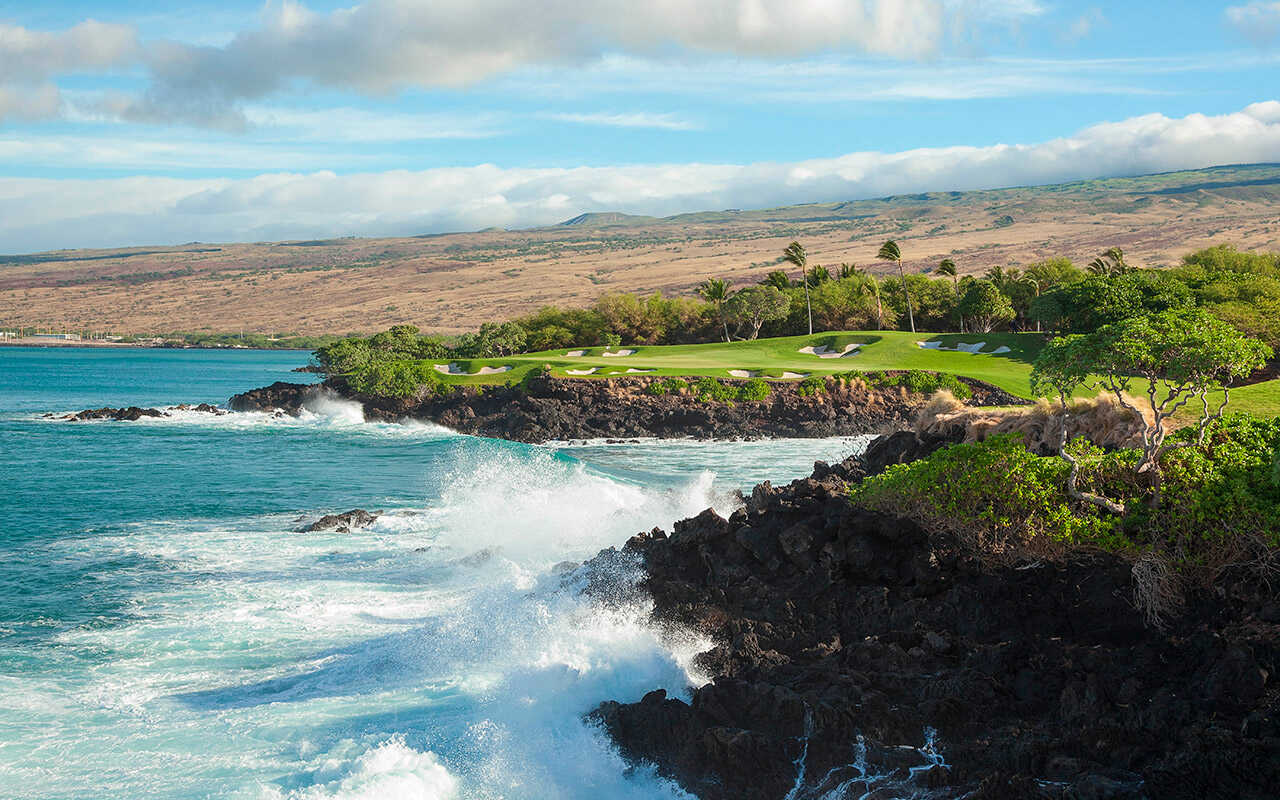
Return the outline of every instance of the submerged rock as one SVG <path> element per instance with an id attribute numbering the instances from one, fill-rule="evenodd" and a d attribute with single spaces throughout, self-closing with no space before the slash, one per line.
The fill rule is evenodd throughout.
<path id="1" fill-rule="evenodd" d="M 780 488 L 762 484 L 728 520 L 710 511 L 677 523 L 669 537 L 660 531 L 634 536 L 622 550 L 640 559 L 644 572 L 637 588 L 653 597 L 655 623 L 698 631 L 717 643 L 696 659 L 695 668 L 715 678 L 685 700 L 656 691 L 633 703 L 606 702 L 592 713 L 630 758 L 652 763 L 702 800 L 804 800 L 825 797 L 1022 798 L 1271 798 L 1280 784 L 1280 625 L 1265 612 L 1277 602 L 1277 586 L 1240 578 L 1193 597 L 1163 632 L 1149 628 L 1132 605 L 1132 576 L 1128 561 L 1103 553 L 1079 553 L 1064 561 L 991 567 L 913 523 L 856 508 L 848 500 L 847 481 L 942 442 L 878 441 L 867 460 L 817 466 L 814 476 Z M 618 554 L 608 550 L 595 561 L 612 564 Z"/>
<path id="2" fill-rule="evenodd" d="M 352 530 L 367 527 L 375 522 L 381 514 L 371 513 L 362 509 L 354 509 L 349 511 L 337 514 L 325 515 L 315 522 L 302 528 L 297 532 L 309 532 L 332 531 L 340 533 L 348 533 Z"/>

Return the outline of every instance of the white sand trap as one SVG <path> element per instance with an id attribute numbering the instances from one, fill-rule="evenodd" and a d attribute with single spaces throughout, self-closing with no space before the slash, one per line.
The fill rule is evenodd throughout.
<path id="1" fill-rule="evenodd" d="M 655 372 L 657 369 L 645 369 L 629 368 L 625 371 L 629 374 L 641 374 Z"/>
<path id="2" fill-rule="evenodd" d="M 599 368 L 593 367 L 591 368 L 578 370 L 572 369 L 567 369 L 565 374 L 574 375 L 590 375 L 596 373 Z"/>
<path id="3" fill-rule="evenodd" d="M 456 363 L 451 363 L 447 365 L 435 364 L 434 368 L 437 372 L 450 375 L 483 375 L 503 373 L 512 370 L 511 366 L 494 367 L 484 366 L 474 373 L 467 373 Z"/>
<path id="4" fill-rule="evenodd" d="M 804 378 L 809 377 L 810 373 L 783 372 L 781 376 L 784 379 Z"/>
<path id="5" fill-rule="evenodd" d="M 731 376 L 737 378 L 749 378 L 758 377 L 761 373 L 758 371 L 752 371 L 737 369 L 732 369 L 728 371 Z"/>
<path id="6" fill-rule="evenodd" d="M 809 346 L 799 349 L 799 353 L 806 354 L 815 355 L 821 358 L 836 358 L 847 357 L 851 355 L 855 355 L 862 345 L 857 343 L 849 343 L 843 350 L 839 351 L 832 350 L 824 345 L 815 347 Z"/>
<path id="7" fill-rule="evenodd" d="M 604 357 L 623 357 L 633 355 L 636 351 L 632 349 L 622 349 L 615 352 L 604 352 L 600 355 Z"/>
<path id="8" fill-rule="evenodd" d="M 971 354 L 979 354 L 987 345 L 986 341 L 970 344 L 962 343 L 958 343 L 955 348 L 951 348 L 943 347 L 941 342 L 935 341 L 929 341 L 925 342 L 917 342 L 918 346 L 924 349 L 929 349 L 952 352 L 963 352 Z M 999 354 L 1011 352 L 1010 348 L 1006 346 L 1000 346 L 990 354 Z"/>
<path id="9" fill-rule="evenodd" d="M 571 350 L 566 353 L 566 357 L 581 357 L 585 355 L 585 350 Z"/>

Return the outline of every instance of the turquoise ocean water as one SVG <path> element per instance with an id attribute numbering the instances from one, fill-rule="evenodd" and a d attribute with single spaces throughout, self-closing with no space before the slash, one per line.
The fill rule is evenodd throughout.
<path id="1" fill-rule="evenodd" d="M 683 796 L 658 778 L 626 768 L 606 740 L 580 717 L 604 699 L 634 700 L 657 686 L 678 694 L 703 677 L 689 670 L 691 657 L 709 644 L 692 635 L 661 636 L 646 624 L 647 605 L 603 611 L 579 595 L 562 562 L 582 560 L 635 534 L 713 506 L 727 514 L 734 506 L 733 490 L 807 474 L 814 460 L 842 458 L 861 444 L 853 439 L 735 443 L 650 442 L 537 447 L 461 436 L 432 425 L 367 423 L 357 404 L 320 399 L 299 418 L 181 413 L 159 421 L 70 423 L 40 416 L 108 405 L 224 404 L 230 394 L 277 380 L 308 380 L 289 371 L 307 360 L 296 352 L 34 349 L 4 347 L 0 360 L 0 798 L 655 798 Z M 387 511 L 371 529 L 348 534 L 294 532 L 305 520 L 355 507 Z"/>

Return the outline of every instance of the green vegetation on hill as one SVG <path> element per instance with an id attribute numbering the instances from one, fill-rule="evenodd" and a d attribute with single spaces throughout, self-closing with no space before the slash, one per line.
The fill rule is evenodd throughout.
<path id="1" fill-rule="evenodd" d="M 1128 449 L 1107 453 L 1080 439 L 1068 445 L 1081 466 L 1079 478 L 1083 489 L 1119 499 L 1125 512 L 1111 515 L 1093 505 L 1072 500 L 1065 488 L 1070 467 L 1063 459 L 1032 454 L 1016 435 L 997 435 L 980 442 L 954 445 L 914 462 L 889 467 L 884 473 L 865 480 L 851 491 L 853 500 L 862 506 L 910 518 L 932 529 L 954 535 L 961 546 L 988 557 L 1022 560 L 1053 555 L 1071 547 L 1093 547 L 1126 554 L 1155 572 L 1139 599 L 1155 622 L 1175 599 L 1182 582 L 1212 582 L 1225 568 L 1246 566 L 1267 559 L 1280 544 L 1280 419 L 1265 420 L 1237 413 L 1212 424 L 1203 447 L 1178 448 L 1164 457 L 1165 490 L 1154 508 L 1147 503 L 1148 488 L 1134 468 L 1143 459 L 1141 450 Z M 1187 428 L 1173 435 L 1188 442 L 1195 433 Z"/>

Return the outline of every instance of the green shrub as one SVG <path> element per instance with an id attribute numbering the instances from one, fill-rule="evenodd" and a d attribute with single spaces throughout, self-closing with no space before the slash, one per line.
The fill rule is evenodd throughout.
<path id="1" fill-rule="evenodd" d="M 661 396 L 683 392 L 689 385 L 687 381 L 676 376 L 652 381 L 645 389 L 646 393 L 655 396 Z"/>
<path id="2" fill-rule="evenodd" d="M 952 534 L 969 546 L 994 556 L 1038 544 L 1047 549 L 1080 542 L 1117 543 L 1119 521 L 1090 508 L 1073 509 L 1064 490 L 1069 466 L 1061 459 L 1036 456 L 1026 449 L 1017 435 L 995 435 L 982 442 L 955 445 L 911 463 L 893 466 L 879 475 L 865 480 L 853 490 L 853 500 L 864 507 L 911 518 L 930 529 Z"/>
<path id="3" fill-rule="evenodd" d="M 366 363 L 348 376 L 348 384 L 358 393 L 375 396 L 408 398 L 417 395 L 424 386 L 429 387 L 432 393 L 437 393 L 443 385 L 440 376 L 429 363 L 414 361 L 393 361 L 379 360 Z"/>
<path id="4" fill-rule="evenodd" d="M 760 378 L 754 378 L 749 380 L 744 384 L 739 387 L 737 399 L 743 402 L 761 402 L 767 399 L 770 394 L 770 388 L 767 382 Z"/>
<path id="5" fill-rule="evenodd" d="M 704 376 L 696 380 L 692 386 L 694 397 L 703 402 L 732 402 L 739 396 L 735 387 L 727 385 L 712 377 Z"/>
<path id="6" fill-rule="evenodd" d="M 824 377 L 812 376 L 801 381 L 796 391 L 798 395 L 808 397 L 826 394 L 827 390 Z"/>
<path id="7" fill-rule="evenodd" d="M 1107 453 L 1079 439 L 1070 446 L 1081 464 L 1080 489 L 1119 499 L 1127 506 L 1124 517 L 1109 515 L 1094 506 L 1070 500 L 1064 487 L 1070 467 L 1061 458 L 1036 456 L 1023 446 L 1017 435 L 995 435 L 982 442 L 955 445 L 909 464 L 894 466 L 852 489 L 853 501 L 865 507 L 913 519 L 926 528 L 950 534 L 982 555 L 1020 554 L 1034 556 L 1071 546 L 1090 546 L 1136 554 L 1153 550 L 1166 556 L 1181 572 L 1211 579 L 1224 565 L 1246 563 L 1280 544 L 1280 481 L 1276 480 L 1280 455 L 1280 418 L 1267 420 L 1237 413 L 1213 425 L 1203 447 L 1188 447 L 1167 453 L 1163 463 L 1164 487 L 1159 505 L 1153 509 L 1144 502 L 1146 487 L 1134 470 L 1142 455 L 1136 448 Z M 1175 434 L 1185 441 L 1190 429 Z"/>
<path id="8" fill-rule="evenodd" d="M 953 374 L 914 370 L 889 372 L 874 371 L 862 373 L 862 377 L 869 385 L 881 388 L 901 386 L 911 392 L 928 395 L 943 389 L 949 390 L 957 399 L 964 400 L 971 398 L 973 393 L 970 387 Z M 854 376 L 858 373 L 846 373 Z"/>

